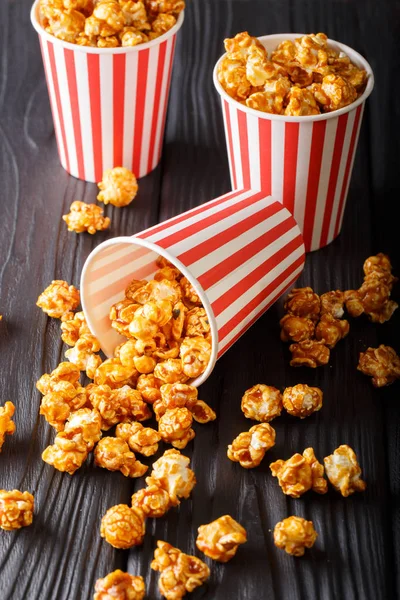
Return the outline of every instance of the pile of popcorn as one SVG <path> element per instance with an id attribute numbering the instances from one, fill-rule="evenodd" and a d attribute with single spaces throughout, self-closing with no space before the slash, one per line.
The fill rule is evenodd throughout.
<path id="1" fill-rule="evenodd" d="M 131 47 L 150 41 L 164 34 L 175 25 L 178 15 L 185 7 L 185 2 L 181 0 L 145 0 L 136 2 L 131 0 L 40 0 L 39 7 L 41 24 L 47 32 L 64 41 L 84 46 L 104 48 Z"/>
<path id="2" fill-rule="evenodd" d="M 316 115 L 337 110 L 354 102 L 364 91 L 367 80 L 367 73 L 353 64 L 344 52 L 338 52 L 328 46 L 328 37 L 323 33 L 305 35 L 293 41 L 285 40 L 272 52 L 270 57 L 260 41 L 246 32 L 240 32 L 233 38 L 224 39 L 226 54 L 219 64 L 218 79 L 223 88 L 231 97 L 250 108 L 273 114 L 292 116 Z"/>
<path id="3" fill-rule="evenodd" d="M 364 281 L 360 288 L 356 290 L 342 291 L 338 290 L 325 293 L 320 296 L 314 292 L 311 287 L 295 288 L 288 294 L 284 307 L 286 313 L 280 321 L 282 342 L 292 342 L 289 348 L 292 355 L 290 366 L 305 366 L 313 368 L 328 364 L 330 357 L 330 352 L 340 340 L 347 336 L 350 328 L 349 323 L 343 316 L 346 308 L 348 315 L 354 318 L 365 314 L 371 322 L 383 323 L 389 320 L 398 306 L 396 302 L 390 299 L 392 288 L 397 279 L 392 274 L 392 268 L 389 257 L 382 253 L 366 258 L 363 268 L 365 276 Z M 399 367 L 393 366 L 393 374 L 397 373 Z"/>

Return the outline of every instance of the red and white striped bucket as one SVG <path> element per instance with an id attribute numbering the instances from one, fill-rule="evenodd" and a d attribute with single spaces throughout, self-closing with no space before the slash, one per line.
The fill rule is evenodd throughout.
<path id="1" fill-rule="evenodd" d="M 123 340 L 110 325 L 109 314 L 110 305 L 124 298 L 124 290 L 132 279 L 151 278 L 157 269 L 155 261 L 160 254 L 172 262 L 192 284 L 200 297 L 209 319 L 212 336 L 212 355 L 207 370 L 193 382 L 198 386 L 210 375 L 216 361 L 295 281 L 303 269 L 305 258 L 304 244 L 300 230 L 291 214 L 278 202 L 260 192 L 236 190 L 135 235 L 131 237 L 119 237 L 106 241 L 95 248 L 86 261 L 81 275 L 81 301 L 88 324 L 107 356 L 112 356 L 114 349 Z"/>
<path id="2" fill-rule="evenodd" d="M 100 48 L 84 47 L 62 41 L 47 33 L 40 25 L 37 0 L 31 9 L 31 21 L 39 36 L 60 160 L 65 170 L 73 176 L 91 182 L 101 181 L 104 170 L 119 166 L 123 166 L 133 171 L 138 178 L 146 175 L 156 167 L 161 157 L 164 130 L 176 37 L 184 19 L 182 12 L 174 27 L 155 40 L 134 47 L 112 48 Z"/>
<path id="3" fill-rule="evenodd" d="M 217 73 L 220 58 L 214 69 L 214 84 L 221 97 L 232 185 L 233 189 L 249 188 L 263 191 L 281 202 L 294 216 L 303 234 L 306 251 L 317 250 L 334 240 L 340 232 L 365 102 L 374 87 L 374 79 L 371 67 L 362 56 L 347 46 L 332 40 L 328 40 L 330 47 L 346 53 L 354 64 L 368 71 L 368 81 L 364 93 L 351 105 L 333 112 L 314 116 L 290 117 L 265 113 L 247 107 L 232 99 L 224 90 L 218 80 Z M 278 34 L 258 38 L 270 54 L 283 40 L 297 38 L 304 34 Z"/>

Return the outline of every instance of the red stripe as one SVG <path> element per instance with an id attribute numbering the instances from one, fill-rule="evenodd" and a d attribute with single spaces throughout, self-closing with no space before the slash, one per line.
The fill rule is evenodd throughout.
<path id="1" fill-rule="evenodd" d="M 216 250 L 221 248 L 225 245 L 262 222 L 282 209 L 281 205 L 277 203 L 273 203 L 264 207 L 256 213 L 244 219 L 240 220 L 232 226 L 225 229 L 218 234 L 194 247 L 177 257 L 180 260 L 186 265 L 191 265 L 205 256 Z M 260 198 L 264 197 L 263 193 Z"/>
<path id="2" fill-rule="evenodd" d="M 90 97 L 90 104 L 92 131 L 93 151 L 95 178 L 97 181 L 101 181 L 103 172 L 102 141 L 101 114 L 100 76 L 99 55 L 87 53 L 88 69 L 88 81 Z"/>
<path id="3" fill-rule="evenodd" d="M 304 229 L 303 234 L 306 251 L 310 251 L 312 240 L 312 236 L 316 211 L 316 206 L 321 168 L 324 143 L 326 127 L 326 121 L 317 121 L 313 123 L 311 148 L 308 178 L 304 224 Z"/>
<path id="4" fill-rule="evenodd" d="M 270 292 L 278 287 L 280 283 L 293 273 L 295 274 L 286 285 L 285 288 L 276 293 L 266 305 L 235 335 L 218 353 L 218 358 L 230 348 L 262 315 L 275 301 L 285 293 L 297 279 L 299 275 L 298 269 L 301 267 L 304 261 L 304 256 L 301 256 L 291 265 L 275 280 L 252 301 L 253 308 L 265 300 L 268 296 Z M 238 315 L 239 319 L 235 326 L 232 321 L 230 321 L 218 331 L 220 335 L 219 342 L 227 336 L 240 321 L 245 319 L 247 315 L 252 311 L 247 311 L 248 305 Z"/>
<path id="5" fill-rule="evenodd" d="M 85 179 L 85 174 L 83 154 L 82 137 L 79 105 L 77 84 L 76 77 L 76 69 L 75 65 L 74 52 L 71 50 L 64 49 L 64 56 L 67 76 L 70 101 L 71 114 L 73 123 L 73 127 L 78 170 L 78 177 L 81 179 Z"/>
<path id="6" fill-rule="evenodd" d="M 142 141 L 143 133 L 147 83 L 149 56 L 149 49 L 144 50 L 140 50 L 138 54 L 138 69 L 136 89 L 137 89 L 135 119 L 135 132 L 133 146 L 133 154 L 132 171 L 139 176 L 141 157 Z"/>
<path id="7" fill-rule="evenodd" d="M 145 239 L 161 231 L 166 230 L 170 227 L 184 221 L 189 218 L 201 213 L 210 208 L 215 207 L 230 199 L 243 194 L 243 190 L 236 190 L 218 198 L 213 201 L 208 202 L 168 220 L 147 230 L 139 235 L 138 237 Z"/>
<path id="8" fill-rule="evenodd" d="M 250 174 L 249 153 L 248 140 L 247 117 L 246 113 L 240 110 L 237 110 L 238 120 L 239 139 L 240 145 L 243 182 L 243 187 L 246 189 L 250 189 L 251 186 L 250 181 Z"/>
<path id="9" fill-rule="evenodd" d="M 117 54 L 113 56 L 113 127 L 114 134 L 113 145 L 113 164 L 116 166 L 122 166 L 123 162 L 123 141 L 124 137 L 125 87 L 126 59 L 126 55 L 122 54 Z"/>
<path id="10" fill-rule="evenodd" d="M 48 51 L 50 63 L 52 77 L 54 88 L 55 95 L 56 99 L 57 110 L 59 118 L 62 139 L 65 155 L 66 166 L 68 173 L 70 170 L 69 155 L 66 140 L 65 128 L 63 115 L 61 101 L 60 92 L 55 61 L 54 51 L 54 47 L 52 43 L 47 42 Z"/>
<path id="11" fill-rule="evenodd" d="M 271 121 L 266 119 L 259 119 L 259 141 L 260 163 L 260 171 L 261 187 L 268 196 L 272 193 L 271 160 Z"/>
<path id="12" fill-rule="evenodd" d="M 341 161 L 346 128 L 348 120 L 348 113 L 347 113 L 339 117 L 336 133 L 329 181 L 326 201 L 323 221 L 319 246 L 322 247 L 328 243 L 329 230 L 331 221 L 338 175 Z"/>
<path id="13" fill-rule="evenodd" d="M 225 115 L 226 123 L 226 131 L 228 142 L 229 153 L 231 170 L 232 177 L 232 181 L 233 189 L 237 189 L 237 181 L 235 163 L 235 159 L 233 149 L 232 132 L 229 107 L 228 101 L 224 100 L 223 103 L 223 107 Z"/>
<path id="14" fill-rule="evenodd" d="M 219 297 L 213 304 L 214 314 L 217 316 L 274 268 L 291 253 L 288 251 L 294 242 L 290 242 L 271 256 L 269 246 L 286 233 L 293 227 L 293 219 L 287 219 L 264 234 L 256 240 L 232 255 L 230 258 L 198 278 L 199 282 L 205 290 L 219 281 L 224 277 L 261 251 L 270 256 L 263 263 L 250 272 L 230 289 Z M 300 234 L 295 239 L 295 247 L 299 246 Z"/>
<path id="15" fill-rule="evenodd" d="M 150 136 L 148 161 L 147 170 L 149 173 L 152 169 L 155 146 L 157 124 L 160 107 L 160 100 L 162 81 L 164 72 L 166 53 L 167 42 L 165 41 L 160 45 L 159 50 L 156 80 L 154 94 L 153 106 L 152 123 Z"/>
<path id="16" fill-rule="evenodd" d="M 57 115 L 56 107 L 54 105 L 53 96 L 52 98 L 50 80 L 47 70 L 47 66 L 44 52 L 44 48 L 42 38 L 40 35 L 38 35 L 41 51 L 44 67 L 46 81 L 47 85 L 50 104 L 52 113 L 56 140 L 59 155 L 61 161 L 61 145 L 62 141 L 59 137 L 58 127 L 56 127 Z"/>
<path id="17" fill-rule="evenodd" d="M 284 159 L 283 201 L 284 206 L 290 211 L 293 216 L 294 213 L 296 184 L 297 162 L 299 131 L 299 123 L 285 123 Z"/>
<path id="18" fill-rule="evenodd" d="M 238 211 L 251 205 L 257 200 L 261 198 L 264 195 L 260 193 L 257 197 L 252 196 L 228 206 L 221 210 L 213 212 L 214 213 L 202 219 L 198 219 L 195 223 L 190 224 L 167 236 L 157 240 L 157 244 L 166 249 L 199 232 L 204 230 L 213 225 L 232 215 L 235 215 Z M 208 241 L 201 245 L 207 245 L 205 252 L 208 253 Z"/>
<path id="19" fill-rule="evenodd" d="M 161 157 L 163 144 L 164 132 L 165 125 L 168 105 L 169 94 L 171 81 L 173 62 L 176 42 L 176 33 L 172 39 L 172 46 L 170 56 L 170 61 L 169 65 L 167 82 L 166 86 L 163 113 L 161 125 L 159 147 L 158 151 L 157 164 Z"/>
<path id="20" fill-rule="evenodd" d="M 357 110 L 355 118 L 353 125 L 353 129 L 350 142 L 349 149 L 343 182 L 338 211 L 337 213 L 335 229 L 334 236 L 335 237 L 339 234 L 342 215 L 346 198 L 347 185 L 349 180 L 350 172 L 355 148 L 355 144 L 359 125 L 362 108 L 361 104 L 356 110 Z"/>

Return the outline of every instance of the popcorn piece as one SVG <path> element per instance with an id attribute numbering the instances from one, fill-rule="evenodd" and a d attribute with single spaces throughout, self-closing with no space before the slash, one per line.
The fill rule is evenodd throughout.
<path id="1" fill-rule="evenodd" d="M 115 548 L 125 549 L 142 544 L 145 532 L 145 524 L 143 514 L 135 508 L 130 508 L 128 505 L 120 504 L 110 508 L 102 518 L 100 533 L 105 540 Z"/>
<path id="2" fill-rule="evenodd" d="M 79 469 L 87 458 L 89 451 L 88 446 L 83 439 L 82 435 L 73 433 L 74 431 L 68 432 L 62 431 L 56 435 L 53 445 L 48 446 L 42 453 L 42 460 L 51 465 L 58 470 L 63 472 L 67 472 L 72 476 L 78 468 Z"/>
<path id="3" fill-rule="evenodd" d="M 105 37 L 120 32 L 125 24 L 124 17 L 121 6 L 119 5 L 118 0 L 98 0 L 93 11 L 93 16 L 102 23 L 102 29 L 98 35 Z"/>
<path id="4" fill-rule="evenodd" d="M 363 269 L 365 276 L 373 275 L 377 275 L 379 273 L 390 274 L 392 270 L 392 266 L 388 255 L 379 252 L 376 256 L 370 256 L 365 260 L 363 265 Z"/>
<path id="5" fill-rule="evenodd" d="M 327 491 L 327 482 L 323 477 L 324 469 L 322 465 L 318 462 L 312 448 L 307 448 L 302 455 L 297 453 L 287 460 L 279 460 L 270 464 L 270 468 L 273 476 L 278 478 L 279 484 L 284 494 L 291 496 L 293 498 L 298 498 L 310 489 L 320 494 L 325 494 Z"/>
<path id="6" fill-rule="evenodd" d="M 184 323 L 186 335 L 190 337 L 203 336 L 207 336 L 210 332 L 210 326 L 206 312 L 204 308 L 196 307 L 187 312 L 185 318 Z"/>
<path id="7" fill-rule="evenodd" d="M 331 314 L 322 315 L 315 329 L 315 338 L 318 340 L 323 342 L 327 347 L 331 349 L 342 339 L 348 335 L 350 327 L 347 320 L 334 318 Z"/>
<path id="8" fill-rule="evenodd" d="M 258 466 L 268 450 L 274 446 L 276 433 L 274 429 L 267 423 L 263 423 L 258 425 L 253 426 L 248 432 L 244 432 L 238 435 L 228 447 L 227 457 L 234 462 L 239 462 L 242 467 L 247 468 L 253 468 Z"/>
<path id="9" fill-rule="evenodd" d="M 76 313 L 70 312 L 64 314 L 61 318 L 61 329 L 62 333 L 61 337 L 64 342 L 71 347 L 75 345 L 79 338 L 84 335 L 91 333 L 87 324 L 85 318 L 83 311 L 81 311 Z"/>
<path id="10" fill-rule="evenodd" d="M 203 424 L 207 423 L 216 419 L 216 414 L 211 408 L 208 404 L 201 400 L 198 400 L 191 409 L 191 412 L 195 421 L 199 423 Z"/>
<path id="11" fill-rule="evenodd" d="M 81 371 L 86 370 L 88 363 L 89 358 L 95 353 L 100 351 L 100 344 L 96 338 L 91 334 L 84 334 L 77 340 L 76 344 L 65 352 L 65 356 L 73 363 L 77 365 L 77 366 Z M 101 364 L 101 358 L 100 361 Z"/>
<path id="12" fill-rule="evenodd" d="M 303 116 L 320 114 L 320 109 L 311 91 L 306 88 L 301 88 L 297 86 L 293 86 L 288 95 L 288 100 L 289 100 L 284 113 L 287 116 Z"/>
<path id="13" fill-rule="evenodd" d="M 261 45 L 253 44 L 249 46 L 246 61 L 246 76 L 251 85 L 255 87 L 263 86 L 268 80 L 277 78 L 282 73 L 282 69 L 267 58 L 267 54 L 265 48 Z"/>
<path id="14" fill-rule="evenodd" d="M 289 64 L 294 62 L 296 58 L 296 47 L 294 43 L 289 40 L 285 40 L 278 45 L 276 49 L 272 52 L 271 56 L 271 60 L 276 63 L 284 65 Z"/>
<path id="15" fill-rule="evenodd" d="M 382 387 L 390 384 L 400 377 L 400 358 L 392 347 L 381 345 L 377 348 L 369 347 L 365 353 L 361 352 L 357 369 L 366 375 L 371 376 L 374 387 Z"/>
<path id="16" fill-rule="evenodd" d="M 142 288 L 147 285 L 147 280 L 139 280 L 133 279 L 128 285 L 125 290 L 125 295 L 126 299 L 128 299 L 132 300 L 132 295 L 138 290 Z"/>
<path id="17" fill-rule="evenodd" d="M 246 418 L 252 419 L 262 422 L 268 422 L 281 414 L 282 408 L 282 396 L 279 390 L 274 387 L 261 384 L 257 384 L 245 392 L 242 398 L 241 404 L 241 408 Z"/>
<path id="18" fill-rule="evenodd" d="M 246 530 L 236 521 L 230 515 L 225 515 L 208 524 L 198 527 L 198 536 L 196 542 L 197 548 L 209 557 L 220 562 L 227 562 L 235 556 L 239 545 L 245 543 L 247 540 Z"/>
<path id="19" fill-rule="evenodd" d="M 93 600 L 144 600 L 146 593 L 145 582 L 141 576 L 134 576 L 117 569 L 103 578 L 97 580 L 95 586 L 95 592 Z"/>
<path id="20" fill-rule="evenodd" d="M 373 322 L 383 323 L 390 319 L 394 311 L 398 308 L 398 304 L 390 299 L 392 285 L 392 281 L 380 276 L 376 276 L 372 273 L 366 277 L 361 287 L 357 290 L 352 290 L 345 292 L 346 308 L 350 315 L 354 317 L 358 317 L 364 312 L 368 315 L 369 319 Z"/>
<path id="21" fill-rule="evenodd" d="M 161 399 L 160 401 L 154 404 L 154 409 L 157 418 L 161 417 L 168 410 L 183 407 L 185 407 L 191 411 L 198 400 L 198 392 L 196 387 L 187 384 L 179 383 L 172 384 L 165 384 L 160 387 Z"/>
<path id="22" fill-rule="evenodd" d="M 134 420 L 143 421 L 151 417 L 151 413 L 147 405 L 143 400 L 140 392 L 127 386 L 114 390 L 107 385 L 98 386 L 94 384 L 87 387 L 88 398 L 95 409 L 96 407 L 102 417 L 102 430 L 109 430 L 113 425 L 129 420 Z"/>
<path id="23" fill-rule="evenodd" d="M 295 316 L 290 314 L 287 314 L 280 320 L 281 332 L 280 336 L 282 341 L 287 342 L 289 341 L 300 342 L 311 339 L 313 337 L 315 328 L 315 322 L 309 318 Z"/>
<path id="24" fill-rule="evenodd" d="M 136 311 L 140 306 L 139 304 L 127 297 L 127 298 L 115 304 L 111 307 L 109 315 L 112 327 L 119 333 L 127 337 L 132 337 L 129 331 L 129 326 L 133 319 Z M 133 293 L 129 288 L 129 294 Z M 133 286 L 133 281 L 131 285 Z"/>
<path id="25" fill-rule="evenodd" d="M 124 27 L 120 35 L 121 46 L 126 47 L 132 47 L 142 43 L 149 41 L 149 37 L 142 31 L 138 31 L 132 27 Z"/>
<path id="26" fill-rule="evenodd" d="M 264 112 L 274 114 L 283 114 L 283 106 L 284 98 L 280 96 L 273 92 L 263 91 L 261 92 L 256 92 L 250 95 L 246 100 L 246 105 L 250 108 Z"/>
<path id="27" fill-rule="evenodd" d="M 200 336 L 194 337 L 186 337 L 184 338 L 180 347 L 180 355 L 182 360 L 183 370 L 184 374 L 189 378 L 193 378 L 197 377 L 205 371 L 208 365 L 211 355 L 211 343 L 207 340 Z"/>
<path id="28" fill-rule="evenodd" d="M 7 531 L 15 530 L 27 526 L 31 525 L 33 519 L 34 503 L 34 496 L 27 491 L 23 492 L 15 489 L 11 491 L 0 490 L 0 528 Z"/>
<path id="29" fill-rule="evenodd" d="M 166 411 L 159 421 L 159 433 L 163 442 L 170 443 L 176 448 L 181 449 L 185 448 L 190 441 L 195 437 L 195 433 L 191 427 L 193 419 L 191 412 L 187 408 L 183 407 L 184 408 L 177 408 Z"/>
<path id="30" fill-rule="evenodd" d="M 72 413 L 67 420 L 64 431 L 68 434 L 79 437 L 86 444 L 88 451 L 92 450 L 101 437 L 101 427 L 102 423 L 100 413 L 95 409 L 83 408 Z"/>
<path id="31" fill-rule="evenodd" d="M 236 34 L 235 38 L 228 38 L 224 40 L 224 45 L 229 58 L 245 63 L 249 55 L 254 46 L 258 48 L 263 54 L 266 59 L 267 57 L 267 53 L 264 47 L 256 37 L 250 36 L 248 32 L 247 31 Z"/>
<path id="32" fill-rule="evenodd" d="M 154 375 L 157 379 L 162 381 L 164 383 L 170 383 L 185 382 L 190 377 L 185 374 L 183 368 L 181 359 L 168 359 L 158 363 L 154 370 Z M 196 338 L 188 338 L 191 339 L 198 339 Z"/>
<path id="33" fill-rule="evenodd" d="M 115 206 L 120 207 L 129 205 L 136 196 L 138 189 L 137 181 L 135 175 L 130 171 L 123 167 L 116 167 L 113 169 L 109 169 L 104 172 L 102 181 L 98 185 L 99 189 L 101 190 L 97 197 L 97 199 L 105 204 L 111 203 Z M 99 5 L 99 8 L 103 5 Z"/>
<path id="34" fill-rule="evenodd" d="M 11 435 L 15 432 L 16 427 L 14 422 L 12 420 L 15 411 L 15 407 L 13 403 L 9 401 L 5 402 L 4 407 L 0 407 L 0 453 L 4 443 L 6 434 Z"/>
<path id="35" fill-rule="evenodd" d="M 158 449 L 158 443 L 161 439 L 160 434 L 152 428 L 146 427 L 137 422 L 124 422 L 117 425 L 116 432 L 117 437 L 127 442 L 132 451 L 148 456 L 154 455 Z"/>
<path id="36" fill-rule="evenodd" d="M 77 366 L 72 363 L 66 362 L 61 362 L 57 368 L 53 370 L 51 374 L 45 374 L 37 381 L 36 386 L 39 391 L 44 395 L 50 392 L 60 390 L 59 386 L 61 382 L 66 382 L 71 384 L 76 389 L 80 376 L 80 372 Z"/>
<path id="37" fill-rule="evenodd" d="M 153 469 L 150 476 L 145 479 L 148 486 L 155 485 L 163 489 L 168 492 L 172 505 L 178 505 L 180 498 L 187 498 L 190 494 L 196 482 L 195 474 L 189 467 L 190 459 L 182 454 L 177 450 L 173 449 L 166 451 L 153 465 Z"/>
<path id="38" fill-rule="evenodd" d="M 137 375 L 136 369 L 124 366 L 118 358 L 112 358 L 104 361 L 97 369 L 94 378 L 95 385 L 107 385 L 113 388 L 123 387 L 124 386 L 135 383 Z"/>
<path id="39" fill-rule="evenodd" d="M 171 14 L 163 13 L 159 13 L 155 20 L 152 23 L 152 31 L 160 35 L 164 34 L 176 24 L 176 18 Z"/>
<path id="40" fill-rule="evenodd" d="M 225 56 L 221 61 L 219 65 L 217 74 L 219 83 L 220 83 L 229 96 L 239 101 L 246 100 L 249 95 L 250 95 L 252 87 L 246 76 L 246 66 L 239 60 L 234 60 Z"/>
<path id="41" fill-rule="evenodd" d="M 295 344 L 292 344 L 288 347 L 292 354 L 292 358 L 290 362 L 290 366 L 305 366 L 314 368 L 328 364 L 330 356 L 330 350 L 322 341 L 306 340 Z"/>
<path id="42" fill-rule="evenodd" d="M 100 440 L 96 447 L 94 452 L 96 465 L 111 471 L 119 471 L 127 477 L 141 477 L 147 471 L 148 467 L 137 461 L 134 453 L 130 451 L 128 444 L 120 438 L 106 437 Z"/>
<path id="43" fill-rule="evenodd" d="M 333 454 L 323 459 L 327 476 L 330 482 L 334 487 L 338 491 L 345 497 L 357 492 L 363 492 L 366 488 L 366 484 L 361 478 L 361 469 L 358 463 L 356 455 L 349 445 L 342 445 L 335 450 Z"/>
<path id="44" fill-rule="evenodd" d="M 153 375 L 155 374 L 143 374 L 145 375 L 140 375 L 137 381 L 137 389 L 141 394 L 144 400 L 149 403 L 152 404 L 157 400 L 161 398 L 160 386 L 162 382 Z"/>
<path id="45" fill-rule="evenodd" d="M 284 550 L 289 554 L 295 556 L 303 556 L 306 548 L 311 548 L 314 544 L 318 535 L 314 528 L 312 521 L 307 521 L 301 517 L 291 516 L 277 523 L 274 529 L 274 542 L 277 547 Z"/>
<path id="46" fill-rule="evenodd" d="M 321 91 L 326 97 L 326 102 L 323 107 L 325 112 L 328 112 L 342 108 L 352 103 L 357 99 L 357 92 L 353 86 L 347 80 L 340 76 L 332 73 L 325 76 L 322 81 L 321 87 Z"/>
<path id="47" fill-rule="evenodd" d="M 304 288 L 293 288 L 288 295 L 284 305 L 284 309 L 288 314 L 309 319 L 313 321 L 318 321 L 320 313 L 320 298 L 309 286 Z"/>
<path id="48" fill-rule="evenodd" d="M 124 0 L 120 0 L 119 3 L 121 7 L 124 19 L 126 25 L 131 26 L 136 29 L 140 31 L 144 31 L 150 29 L 150 25 L 148 21 L 148 17 L 146 9 L 144 3 L 141 1 Z"/>
<path id="49" fill-rule="evenodd" d="M 80 33 L 84 31 L 85 23 L 85 16 L 80 12 L 76 10 L 72 10 L 64 11 L 58 10 L 53 12 L 49 18 L 47 30 L 57 38 L 67 42 L 74 43 L 76 42 Z"/>
<path id="50" fill-rule="evenodd" d="M 169 600 L 178 600 L 185 596 L 187 592 L 191 592 L 197 587 L 203 584 L 209 577 L 210 571 L 207 565 L 197 557 L 185 554 L 176 548 L 165 542 L 158 541 L 154 556 L 154 560 L 151 563 L 151 568 L 157 571 L 161 571 L 159 582 L 159 589 L 162 596 Z"/>
<path id="51" fill-rule="evenodd" d="M 341 319 L 344 314 L 344 303 L 345 299 L 343 291 L 336 290 L 338 291 L 332 291 L 325 293 L 320 296 L 321 308 L 321 312 L 320 310 L 321 317 L 328 314 L 337 319 Z"/>
<path id="52" fill-rule="evenodd" d="M 154 280 L 159 281 L 166 279 L 170 281 L 177 280 L 182 277 L 180 271 L 171 264 L 166 264 L 166 266 L 160 268 L 154 275 Z M 162 258 L 164 257 L 160 257 L 164 260 L 168 263 L 169 262 Z M 158 265 L 158 258 L 156 262 Z"/>
<path id="53" fill-rule="evenodd" d="M 173 14 L 177 15 L 184 10 L 185 6 L 184 0 L 144 0 L 147 6 L 149 11 L 154 14 L 164 13 Z"/>
<path id="54" fill-rule="evenodd" d="M 97 46 L 100 48 L 114 48 L 119 46 L 119 41 L 117 37 L 115 36 L 109 36 L 105 37 L 99 37 L 97 41 Z"/>
<path id="55" fill-rule="evenodd" d="M 46 313 L 51 317 L 60 318 L 67 312 L 75 310 L 79 304 L 80 300 L 80 295 L 78 290 L 73 286 L 62 280 L 53 280 L 51 283 L 38 298 L 36 304 Z"/>
<path id="56" fill-rule="evenodd" d="M 151 485 L 140 490 L 132 495 L 132 506 L 143 513 L 145 517 L 154 518 L 158 518 L 164 516 L 171 507 L 171 503 L 169 495 L 167 491 L 155 485 Z"/>
<path id="57" fill-rule="evenodd" d="M 43 397 L 40 406 L 40 414 L 44 416 L 47 422 L 59 432 L 64 430 L 64 424 L 73 411 L 79 410 L 87 404 L 87 398 L 84 388 L 79 387 L 75 387 L 71 384 L 67 382 L 61 382 L 53 387 L 59 391 L 50 392 Z"/>
<path id="58" fill-rule="evenodd" d="M 74 231 L 78 233 L 87 232 L 91 234 L 107 229 L 110 224 L 110 219 L 103 216 L 103 210 L 98 206 L 94 204 L 89 204 L 79 201 L 74 201 L 70 207 L 70 212 L 62 217 L 66 223 L 69 231 Z"/>
<path id="59" fill-rule="evenodd" d="M 323 393 L 318 387 L 311 387 L 305 384 L 298 384 L 294 386 L 286 388 L 283 393 L 283 406 L 287 412 L 293 416 L 304 418 L 321 409 L 323 398 Z"/>

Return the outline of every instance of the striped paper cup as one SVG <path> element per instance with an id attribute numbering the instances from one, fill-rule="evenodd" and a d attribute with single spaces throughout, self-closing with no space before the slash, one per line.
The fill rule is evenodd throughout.
<path id="1" fill-rule="evenodd" d="M 31 21 L 39 36 L 60 160 L 65 170 L 73 176 L 91 182 L 101 181 L 104 170 L 119 166 L 123 166 L 133 171 L 137 177 L 142 177 L 154 169 L 160 161 L 176 37 L 185 17 L 180 13 L 176 25 L 163 35 L 151 41 L 134 47 L 102 48 L 85 47 L 62 41 L 47 33 L 40 24 L 38 0 L 31 9 Z"/>
<path id="2" fill-rule="evenodd" d="M 131 237 L 118 237 L 100 244 L 89 256 L 83 268 L 81 279 L 81 301 L 89 327 L 98 339 L 105 354 L 111 357 L 116 346 L 124 340 L 111 326 L 109 315 L 110 306 L 124 298 L 124 290 L 132 279 L 151 278 L 157 269 L 155 261 L 160 254 L 173 263 L 191 283 L 197 292 L 208 315 L 212 337 L 212 355 L 206 371 L 193 382 L 197 387 L 209 376 L 217 360 L 295 281 L 303 269 L 305 258 L 304 244 L 300 230 L 291 214 L 278 202 L 260 192 L 236 190 L 135 235 Z"/>
<path id="3" fill-rule="evenodd" d="M 290 117 L 265 113 L 249 108 L 230 97 L 219 83 L 217 76 L 218 66 L 223 57 L 219 59 L 214 70 L 214 84 L 221 97 L 232 185 L 233 189 L 249 188 L 263 191 L 281 202 L 294 216 L 303 234 L 306 251 L 317 250 L 334 240 L 340 232 L 365 102 L 374 87 L 374 77 L 370 66 L 362 56 L 347 46 L 332 40 L 328 40 L 330 47 L 346 53 L 354 64 L 368 71 L 368 81 L 364 93 L 351 105 L 333 112 L 314 116 Z M 283 40 L 297 38 L 304 34 L 278 34 L 258 38 L 270 53 Z"/>

